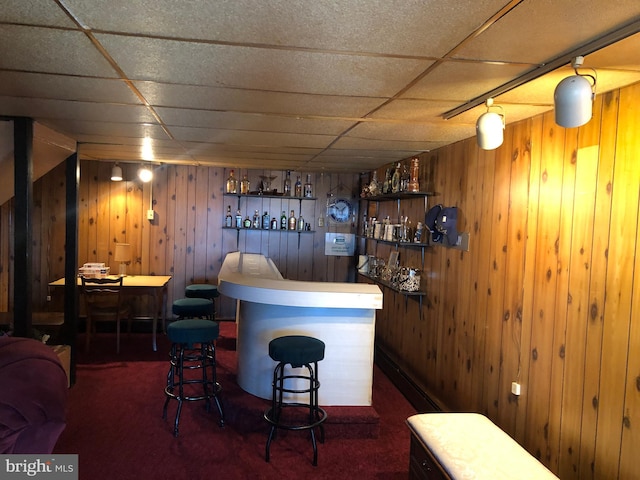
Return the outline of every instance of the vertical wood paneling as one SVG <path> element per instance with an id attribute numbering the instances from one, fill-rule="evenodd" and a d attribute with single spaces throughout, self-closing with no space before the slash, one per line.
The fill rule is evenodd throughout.
<path id="1" fill-rule="evenodd" d="M 631 323 L 632 288 L 634 277 L 635 253 L 635 239 L 638 226 L 638 190 L 640 183 L 637 142 L 637 111 L 628 107 L 619 111 L 618 124 L 609 234 L 608 263 L 606 273 L 606 292 L 604 310 L 601 372 L 608 372 L 600 377 L 600 394 L 598 408 L 595 469 L 597 478 L 616 478 L 618 474 L 618 465 L 624 417 L 624 400 L 629 351 L 629 334 Z M 620 105 L 632 105 L 640 99 L 638 86 L 622 90 L 620 97 Z"/>
<path id="2" fill-rule="evenodd" d="M 570 478 L 579 468 L 581 420 L 582 416 L 582 398 L 584 390 L 584 368 L 586 345 L 586 331 L 589 320 L 589 285 L 591 266 L 589 255 L 593 248 L 594 210 L 595 206 L 598 166 L 601 99 L 594 106 L 594 119 L 580 129 L 578 140 L 575 192 L 573 200 L 574 209 L 569 270 L 566 341 L 565 354 L 565 370 L 563 396 L 561 403 L 560 440 L 558 471 L 562 478 Z"/>

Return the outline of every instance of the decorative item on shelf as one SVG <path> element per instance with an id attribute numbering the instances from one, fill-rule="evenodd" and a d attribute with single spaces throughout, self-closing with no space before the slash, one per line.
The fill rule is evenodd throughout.
<path id="1" fill-rule="evenodd" d="M 400 184 L 400 192 L 407 192 L 409 189 L 410 178 L 410 174 L 409 167 L 405 164 L 402 166 L 402 170 Z"/>
<path id="2" fill-rule="evenodd" d="M 263 194 L 269 195 L 270 194 L 276 194 L 278 190 L 272 190 L 272 185 L 273 181 L 277 178 L 277 176 L 269 175 L 261 175 L 260 177 L 262 181 L 262 190 Z"/>
<path id="3" fill-rule="evenodd" d="M 501 106 L 493 106 L 493 98 L 487 98 L 486 103 L 487 111 L 480 116 L 476 123 L 477 143 L 479 147 L 485 150 L 492 150 L 497 148 L 503 144 L 505 124 L 505 117 L 504 113 L 498 113 L 490 111 L 491 108 L 499 108 L 505 112 Z"/>
<path id="4" fill-rule="evenodd" d="M 420 192 L 419 177 L 419 171 L 420 167 L 419 162 L 419 158 L 415 157 L 411 159 L 410 180 L 408 187 L 408 192 Z"/>
<path id="5" fill-rule="evenodd" d="M 231 212 L 231 207 L 232 206 L 228 205 L 225 218 L 225 227 L 227 228 L 231 228 L 233 224 L 233 218 Z"/>
<path id="6" fill-rule="evenodd" d="M 378 181 L 377 176 L 377 171 L 374 170 L 372 174 L 372 178 L 370 183 L 368 187 L 368 195 L 374 196 L 379 194 L 380 190 Z"/>
<path id="7" fill-rule="evenodd" d="M 572 60 L 572 64 L 575 74 L 569 77 L 564 78 L 556 87 L 554 93 L 555 121 L 558 125 L 568 128 L 578 127 L 584 125 L 591 119 L 593 102 L 595 98 L 596 76 L 596 72 L 593 68 L 594 75 L 586 74 L 580 74 L 577 69 L 583 66 L 584 57 L 578 56 Z M 592 83 L 587 78 L 591 79 Z"/>
<path id="8" fill-rule="evenodd" d="M 398 276 L 398 283 L 397 287 L 399 290 L 411 292 L 419 291 L 420 287 L 420 270 L 408 267 L 402 267 Z"/>
<path id="9" fill-rule="evenodd" d="M 401 164 L 398 162 L 392 175 L 391 184 L 391 193 L 399 193 L 400 191 L 401 174 L 400 172 Z"/>
<path id="10" fill-rule="evenodd" d="M 391 174 L 391 168 L 387 168 L 385 174 L 385 178 L 383 184 L 382 190 L 382 194 L 386 194 L 391 192 L 391 181 L 392 183 Z"/>
<path id="11" fill-rule="evenodd" d="M 242 218 L 241 211 L 238 209 L 236 213 L 235 220 L 235 227 L 238 229 L 243 227 L 243 222 Z"/>
<path id="12" fill-rule="evenodd" d="M 131 259 L 131 245 L 127 243 L 116 243 L 115 247 L 114 258 L 115 262 L 120 262 L 119 271 L 119 276 L 125 276 L 128 274 L 126 273 L 127 265 Z"/>

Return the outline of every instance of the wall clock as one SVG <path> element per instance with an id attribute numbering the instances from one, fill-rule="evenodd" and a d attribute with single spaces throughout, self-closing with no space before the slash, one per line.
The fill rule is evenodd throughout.
<path id="1" fill-rule="evenodd" d="M 348 199 L 342 198 L 338 198 L 327 207 L 327 216 L 332 220 L 339 223 L 344 223 L 350 221 L 353 212 L 353 208 L 351 203 Z"/>

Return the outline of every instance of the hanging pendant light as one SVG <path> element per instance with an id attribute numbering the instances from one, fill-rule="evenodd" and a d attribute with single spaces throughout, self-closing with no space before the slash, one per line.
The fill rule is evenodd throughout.
<path id="1" fill-rule="evenodd" d="M 572 128 L 581 126 L 587 123 L 592 117 L 592 109 L 595 93 L 596 77 L 593 75 L 580 74 L 577 69 L 582 66 L 584 58 L 580 56 L 573 58 L 572 65 L 576 74 L 565 78 L 557 85 L 554 94 L 555 122 L 559 125 L 568 128 Z M 588 80 L 590 78 L 593 83 Z"/>
<path id="2" fill-rule="evenodd" d="M 114 163 L 116 164 L 112 167 L 111 178 L 112 181 L 122 181 L 123 179 L 123 175 L 122 168 L 117 164 L 119 163 Z"/>
<path id="3" fill-rule="evenodd" d="M 493 106 L 493 99 L 489 97 L 486 101 L 487 112 L 483 113 L 478 119 L 476 123 L 477 142 L 479 147 L 485 150 L 492 150 L 497 148 L 502 144 L 504 139 L 505 119 L 506 115 L 490 111 L 491 107 L 503 109 L 499 106 Z"/>

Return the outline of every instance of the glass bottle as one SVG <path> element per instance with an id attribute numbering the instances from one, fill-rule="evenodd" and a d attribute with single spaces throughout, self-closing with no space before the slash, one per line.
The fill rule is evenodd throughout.
<path id="1" fill-rule="evenodd" d="M 410 180 L 410 175 L 408 166 L 406 164 L 402 166 L 402 171 L 400 183 L 400 192 L 404 192 L 408 191 L 408 187 Z"/>
<path id="2" fill-rule="evenodd" d="M 369 194 L 373 196 L 377 195 L 380 193 L 379 188 L 377 176 L 377 171 L 373 170 L 373 177 L 369 185 Z"/>
<path id="3" fill-rule="evenodd" d="M 250 188 L 250 182 L 247 174 L 244 174 L 240 184 L 240 193 L 244 195 L 245 195 L 249 194 Z"/>
<path id="4" fill-rule="evenodd" d="M 286 177 L 284 181 L 284 196 L 291 196 L 291 186 L 290 171 L 287 170 L 286 175 Z"/>
<path id="5" fill-rule="evenodd" d="M 261 225 L 261 220 L 260 215 L 258 210 L 256 209 L 253 216 L 253 221 L 252 225 L 254 229 L 259 229 Z"/>
<path id="6" fill-rule="evenodd" d="M 271 220 L 271 229 L 273 230 L 277 230 L 278 228 L 278 220 L 277 216 L 273 216 Z"/>
<path id="7" fill-rule="evenodd" d="M 252 222 L 248 215 L 247 215 L 245 219 L 244 220 L 243 227 L 249 229 L 247 228 L 251 228 L 252 224 Z"/>
<path id="8" fill-rule="evenodd" d="M 297 176 L 297 179 L 295 183 L 295 196 L 298 197 L 302 197 L 302 185 L 301 181 L 300 176 Z"/>
<path id="9" fill-rule="evenodd" d="M 282 230 L 286 230 L 288 227 L 288 219 L 285 211 L 282 211 L 280 222 L 280 227 Z"/>
<path id="10" fill-rule="evenodd" d="M 399 162 L 396 166 L 392 176 L 391 187 L 391 192 L 394 193 L 398 193 L 400 190 L 400 182 L 401 178 L 400 173 L 400 164 Z"/>
<path id="11" fill-rule="evenodd" d="M 233 219 L 231 212 L 231 207 L 232 206 L 228 205 L 225 218 L 225 226 L 226 228 L 230 228 L 232 227 Z"/>
<path id="12" fill-rule="evenodd" d="M 291 210 L 291 214 L 288 220 L 288 229 L 291 230 L 296 230 L 296 225 L 297 221 L 295 215 L 294 210 Z"/>
<path id="13" fill-rule="evenodd" d="M 413 192 L 417 192 L 420 190 L 419 181 L 419 159 L 416 157 L 411 160 L 410 181 L 408 187 L 408 191 Z"/>
<path id="14" fill-rule="evenodd" d="M 300 231 L 304 231 L 305 226 L 305 222 L 301 212 L 300 215 L 297 221 L 297 230 Z"/>
<path id="15" fill-rule="evenodd" d="M 313 195 L 311 180 L 311 175 L 307 173 L 306 182 L 304 185 L 304 197 L 311 198 Z"/>
<path id="16" fill-rule="evenodd" d="M 387 167 L 385 174 L 385 178 L 383 184 L 382 193 L 385 194 L 390 193 L 391 179 L 391 169 Z"/>
<path id="17" fill-rule="evenodd" d="M 262 228 L 266 230 L 270 229 L 270 216 L 267 211 L 265 211 L 262 217 Z"/>
<path id="18" fill-rule="evenodd" d="M 237 180 L 234 175 L 234 171 L 233 168 L 230 172 L 228 179 L 227 177 L 226 186 L 226 193 L 232 194 L 236 194 L 237 192 Z"/>
<path id="19" fill-rule="evenodd" d="M 243 224 L 242 218 L 241 211 L 238 209 L 236 213 L 235 222 L 236 229 L 237 228 L 242 228 Z"/>

